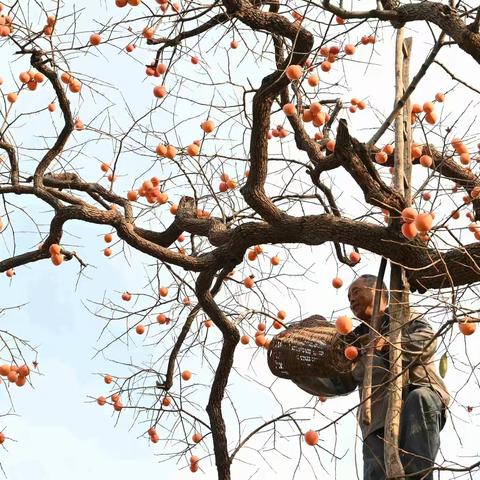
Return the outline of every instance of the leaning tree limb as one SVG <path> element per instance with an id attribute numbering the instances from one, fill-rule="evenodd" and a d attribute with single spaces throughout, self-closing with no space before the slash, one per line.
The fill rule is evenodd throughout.
<path id="1" fill-rule="evenodd" d="M 456 9 L 448 5 L 437 2 L 424 1 L 416 3 L 407 4 L 403 4 L 388 10 L 383 10 L 375 9 L 363 11 L 349 11 L 331 4 L 330 0 L 323 0 L 322 5 L 324 9 L 334 14 L 346 19 L 376 19 L 404 24 L 409 22 L 418 21 L 425 21 L 430 22 L 436 25 L 450 37 L 455 41 L 459 48 L 471 55 L 474 60 L 480 63 L 480 34 L 471 30 L 459 15 Z"/>
<path id="2" fill-rule="evenodd" d="M 201 310 L 201 305 L 199 302 L 189 313 L 180 333 L 170 353 L 164 382 L 161 384 L 157 384 L 157 388 L 161 388 L 166 391 L 170 390 L 173 385 L 176 361 L 181 348 L 191 328 L 191 326 L 197 315 Z M 219 274 L 211 291 L 212 298 L 214 298 L 221 288 L 226 277 L 234 266 L 230 265 Z"/>
<path id="3" fill-rule="evenodd" d="M 280 220 L 284 213 L 275 206 L 266 194 L 264 187 L 267 175 L 268 153 L 268 144 L 267 133 L 270 127 L 270 117 L 272 104 L 275 98 L 290 81 L 285 74 L 284 70 L 290 64 L 304 65 L 313 46 L 313 35 L 299 24 L 290 22 L 282 15 L 270 12 L 262 12 L 244 0 L 224 0 L 224 4 L 230 14 L 256 31 L 261 30 L 287 38 L 292 42 L 292 49 L 282 69 L 269 75 L 264 78 L 252 101 L 252 127 L 250 143 L 250 174 L 245 185 L 241 188 L 241 192 L 246 202 L 266 221 L 273 222 Z"/>

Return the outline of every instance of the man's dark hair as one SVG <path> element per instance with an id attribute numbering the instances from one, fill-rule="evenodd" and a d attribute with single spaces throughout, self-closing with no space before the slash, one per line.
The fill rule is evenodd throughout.
<path id="1" fill-rule="evenodd" d="M 354 281 L 360 280 L 364 280 L 362 281 L 369 287 L 375 289 L 377 280 L 377 276 L 370 274 L 364 274 L 360 276 Z M 384 300 L 388 305 L 389 299 L 389 292 L 385 283 L 383 281 L 382 283 L 382 295 Z"/>

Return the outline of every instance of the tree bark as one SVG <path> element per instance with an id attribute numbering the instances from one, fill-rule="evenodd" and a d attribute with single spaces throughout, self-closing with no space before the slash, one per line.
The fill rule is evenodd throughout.
<path id="1" fill-rule="evenodd" d="M 235 325 L 227 319 L 215 301 L 209 289 L 216 271 L 212 270 L 199 274 L 196 284 L 196 294 L 202 308 L 220 330 L 223 336 L 223 343 L 220 357 L 211 388 L 209 400 L 206 408 L 210 421 L 216 466 L 219 480 L 231 480 L 230 468 L 231 464 L 231 459 L 229 455 L 226 428 L 221 406 L 231 370 L 232 369 L 235 349 L 240 339 L 240 335 Z"/>

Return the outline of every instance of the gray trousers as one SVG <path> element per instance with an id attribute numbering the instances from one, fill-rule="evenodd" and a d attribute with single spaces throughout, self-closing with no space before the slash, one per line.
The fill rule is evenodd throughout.
<path id="1" fill-rule="evenodd" d="M 440 432 L 445 423 L 444 406 L 438 394 L 432 389 L 428 387 L 416 387 L 407 394 L 400 417 L 400 455 L 407 480 L 433 480 L 433 474 L 431 470 L 440 445 Z M 363 444 L 364 480 L 386 480 L 384 464 L 384 433 L 382 429 L 374 432 L 366 437 Z"/>

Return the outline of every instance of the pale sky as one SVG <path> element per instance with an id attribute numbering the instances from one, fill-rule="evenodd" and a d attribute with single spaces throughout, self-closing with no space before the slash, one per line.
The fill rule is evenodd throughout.
<path id="1" fill-rule="evenodd" d="M 33 387 L 9 388 L 16 415 L 3 417 L 0 427 L 7 436 L 1 461 L 8 478 L 44 480 L 98 478 L 129 478 L 156 474 L 167 480 L 192 478 L 185 457 L 160 463 L 159 453 L 182 445 L 163 443 L 176 416 L 169 414 L 159 432 L 162 442 L 152 446 L 143 434 L 148 426 L 145 415 L 135 424 L 136 417 L 126 408 L 119 417 L 108 406 L 98 407 L 91 399 L 110 393 L 99 374 L 128 375 L 133 371 L 117 362 L 146 366 L 173 342 L 173 334 L 158 342 L 162 327 L 154 323 L 142 338 L 132 332 L 129 343 L 115 342 L 102 356 L 94 353 L 125 330 L 124 322 L 118 322 L 100 336 L 105 323 L 91 313 L 105 298 L 133 310 L 119 299 L 122 291 L 151 294 L 148 284 L 155 270 L 153 261 L 126 248 L 127 263 L 118 244 L 111 248 L 120 255 L 108 259 L 102 255 L 104 228 L 72 222 L 67 225 L 62 243 L 77 251 L 90 266 L 78 282 L 78 265 L 74 260 L 56 268 L 47 260 L 19 268 L 12 282 L 3 277 L 1 307 L 23 306 L 2 315 L 2 329 L 29 341 L 38 351 L 39 371 L 31 376 Z M 341 309 L 348 313 L 346 287 L 356 274 L 377 272 L 380 258 L 365 253 L 355 272 L 346 266 L 338 268 L 329 246 L 311 248 L 290 246 L 290 252 L 279 246 L 265 246 L 267 257 L 277 254 L 282 258 L 282 282 L 260 283 L 271 311 L 286 310 L 290 321 L 318 313 L 333 319 Z M 305 455 L 297 472 L 298 478 L 346 478 L 355 478 L 355 461 L 362 472 L 360 448 L 354 415 L 349 413 L 338 425 L 323 432 L 319 445 L 343 458 L 335 462 L 326 451 L 305 446 L 297 431 L 282 427 L 274 445 L 270 431 L 249 442 L 232 466 L 233 478 L 249 478 L 255 473 L 265 479 L 291 478 L 297 465 L 299 444 Z M 288 381 L 276 380 L 267 369 L 265 351 L 239 345 L 228 392 L 242 421 L 241 437 L 261 424 L 293 408 L 303 430 L 319 429 L 356 404 L 358 393 L 328 401 L 314 410 L 313 398 Z M 132 56 L 112 46 L 102 45 L 86 58 L 81 52 L 70 67 L 72 71 L 87 74 L 117 86 L 119 90 L 99 87 L 106 97 L 94 97 L 84 88 L 82 100 L 70 95 L 73 108 L 91 128 L 107 128 L 97 115 L 111 100 L 113 130 L 117 132 L 130 126 L 122 101 L 122 95 L 136 118 L 152 105 L 152 89 L 156 82 L 145 78 L 143 65 L 154 57 L 152 47 L 138 48 Z M 366 141 L 387 114 L 392 103 L 393 48 L 389 32 L 374 48 L 360 46 L 354 62 L 337 63 L 328 74 L 320 74 L 322 82 L 341 82 L 347 88 L 319 98 L 365 98 L 369 106 L 367 111 L 341 115 L 349 119 L 352 135 Z M 207 115 L 208 107 L 191 104 L 191 98 L 209 103 L 213 89 L 194 85 L 188 77 L 210 81 L 202 69 L 192 70 L 187 56 L 177 67 L 177 74 L 184 77 L 184 98 L 175 105 L 172 94 L 165 107 L 173 113 L 156 112 L 151 118 L 155 132 L 165 132 L 173 122 L 194 117 L 174 135 L 169 133 L 169 141 L 183 146 L 200 136 L 198 124 Z M 460 445 L 450 418 L 442 434 L 442 449 L 449 460 L 466 466 L 478 460 L 478 386 L 472 377 L 468 387 L 460 390 L 451 412 L 462 441 Z M 448 94 L 441 114 L 443 130 L 469 106 L 456 129 L 461 137 L 474 119 L 477 96 L 461 85 Z M 477 334 L 469 338 L 457 337 L 451 350 L 458 370 L 451 364 L 445 380 L 453 394 L 467 381 L 469 370 L 464 345 L 474 366 L 480 361 L 480 352 L 476 348 Z M 116 191 L 124 194 L 151 165 L 154 156 L 146 157 L 132 149 L 122 154 Z M 85 178 L 100 180 L 99 161 L 112 161 L 112 142 L 105 140 L 87 145 L 75 163 Z M 85 0 L 75 2 L 76 9 L 84 8 L 77 36 L 85 42 L 92 30 L 92 20 L 120 19 L 123 13 L 112 7 L 114 0 L 94 6 Z M 198 402 L 198 413 L 206 404 L 211 371 L 197 350 L 182 360 L 180 369 L 190 369 L 199 385 L 189 399 Z M 26 118 L 16 139 L 24 148 L 43 146 L 42 134 L 52 134 L 51 122 L 61 126 L 58 110 L 53 116 L 43 111 L 34 129 Z M 351 217 L 364 213 L 360 191 L 344 174 L 334 174 L 331 183 L 342 207 Z M 421 103 L 432 98 L 437 91 L 448 92 L 454 85 L 445 73 L 434 64 L 412 99 Z M 439 56 L 442 62 L 478 88 L 477 64 L 454 48 L 446 49 Z M 261 76 L 256 66 L 244 59 L 245 45 L 241 41 L 238 50 L 229 53 L 234 82 L 239 84 L 248 79 L 257 87 Z M 16 224 L 18 253 L 34 248 L 40 240 L 28 218 L 12 211 Z M 224 60 L 231 37 L 229 33 L 215 49 L 201 48 L 202 65 L 217 73 L 226 67 Z M 218 129 L 217 140 L 206 142 L 207 148 L 228 156 L 229 142 L 236 143 L 240 130 L 234 120 Z M 13 89 L 12 76 L 28 68 L 28 57 L 13 60 L 10 55 L 0 55 L 0 75 L 5 77 L 4 94 Z M 23 91 L 15 107 L 24 112 L 45 105 L 53 99 L 51 87 L 43 86 L 35 94 Z M 432 41 L 425 26 L 414 24 L 415 33 L 412 75 L 417 71 Z M 44 232 L 50 217 L 46 207 L 15 197 L 17 204 L 31 208 Z M 232 450 L 238 437 L 238 424 L 228 399 L 223 403 Z M 444 196 L 437 204 L 437 211 L 446 213 L 461 203 L 461 194 Z M 214 461 L 212 457 L 202 459 L 199 477 L 215 478 Z M 288 171 L 271 179 L 267 190 L 273 195 L 289 180 Z M 11 253 L 11 231 L 7 231 L 0 246 L 0 259 Z M 213 452 L 210 437 L 193 450 L 201 458 Z M 165 177 L 176 169 L 170 164 L 161 163 L 151 172 Z M 258 306 L 255 294 L 238 297 L 244 309 Z M 7 414 L 11 405 L 4 383 L 0 411 Z M 306 160 L 292 145 L 284 148 L 285 157 Z M 337 293 L 329 283 L 338 273 L 346 283 Z M 252 271 L 252 265 L 245 261 L 234 278 L 241 279 Z M 189 192 L 186 186 L 168 192 L 174 202 Z M 158 208 L 160 222 L 168 224 L 172 218 L 166 207 Z M 415 166 L 415 184 L 420 184 L 426 177 L 426 170 Z M 76 141 L 95 138 L 94 132 L 75 132 Z M 230 172 L 243 172 L 242 163 L 225 163 Z M 220 335 L 211 328 L 207 345 L 214 346 Z M 279 139 L 271 142 L 272 154 L 280 154 Z M 412 299 L 431 306 L 428 296 L 416 296 Z M 229 116 L 215 111 L 212 115 L 218 123 Z M 466 298 L 461 305 L 478 309 L 478 304 Z M 151 305 L 150 298 L 140 297 L 137 305 Z M 155 394 L 154 378 L 149 378 L 149 394 Z M 360 28 L 350 35 L 353 42 L 364 32 Z M 229 92 L 228 102 L 239 96 L 239 89 Z M 150 134 L 147 142 L 150 148 L 159 142 Z M 127 37 L 114 43 L 121 47 L 128 43 Z M 272 65 L 265 63 L 260 73 L 269 72 Z M 264 271 L 269 272 L 268 259 L 262 259 Z M 272 126 L 283 120 L 280 113 L 272 121 Z M 465 410 L 466 404 L 476 407 L 470 415 Z M 436 329 L 441 318 L 429 318 Z M 214 38 L 221 37 L 225 32 L 219 27 Z M 178 312 L 179 326 L 186 314 Z M 264 387 L 271 385 L 276 399 Z M 11 51 L 1 42 L 2 53 Z M 472 241 L 468 233 L 462 236 L 466 242 Z M 190 45 L 198 55 L 199 50 L 192 41 Z M 168 276 L 162 272 L 162 281 L 169 282 Z M 374 2 L 356 2 L 371 7 Z M 74 2 L 65 2 L 69 12 Z M 36 151 L 27 153 L 37 160 Z M 246 39 L 253 48 L 255 39 Z M 469 224 L 463 215 L 460 224 Z M 35 356 L 30 353 L 26 357 L 30 362 Z M 173 81 L 167 87 L 174 91 Z"/>

